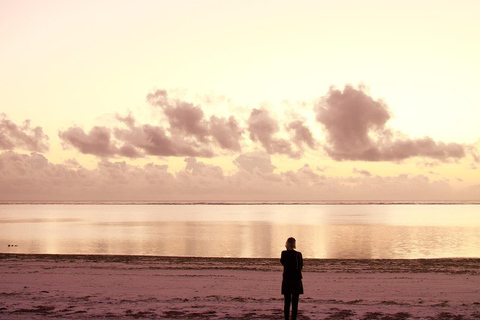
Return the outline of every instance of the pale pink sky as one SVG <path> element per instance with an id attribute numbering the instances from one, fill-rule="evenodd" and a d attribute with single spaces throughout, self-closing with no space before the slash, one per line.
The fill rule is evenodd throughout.
<path id="1" fill-rule="evenodd" d="M 467 199 L 480 200 L 480 134 L 478 127 L 480 55 L 479 1 L 335 1 L 136 1 L 4 1 L 0 2 L 0 115 L 0 198 L 4 200 L 64 200 L 68 199 L 157 200 L 187 199 L 196 200 L 321 200 L 338 199 L 420 200 Z"/>

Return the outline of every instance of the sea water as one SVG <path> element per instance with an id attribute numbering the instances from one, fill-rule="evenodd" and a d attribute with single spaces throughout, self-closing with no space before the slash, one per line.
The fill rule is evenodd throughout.
<path id="1" fill-rule="evenodd" d="M 277 258 L 288 237 L 296 237 L 298 249 L 308 258 L 386 258 L 390 259 L 415 258 L 480 257 L 480 205 L 476 204 L 265 204 L 228 204 L 217 205 L 189 204 L 1 204 L 0 209 L 0 252 L 8 253 L 61 254 L 106 254 L 137 255 Z"/>

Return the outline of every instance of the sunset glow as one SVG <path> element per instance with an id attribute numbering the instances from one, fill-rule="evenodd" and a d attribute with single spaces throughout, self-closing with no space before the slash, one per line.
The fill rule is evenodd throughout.
<path id="1" fill-rule="evenodd" d="M 0 2 L 0 200 L 218 200 L 257 201 L 300 200 L 480 200 L 480 135 L 479 124 L 480 25 L 478 1 L 404 1 L 400 2 L 368 1 L 142 1 L 6 1 Z"/>

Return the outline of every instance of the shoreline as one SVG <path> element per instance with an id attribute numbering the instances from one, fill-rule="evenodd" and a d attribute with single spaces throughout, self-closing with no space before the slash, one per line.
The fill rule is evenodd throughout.
<path id="1" fill-rule="evenodd" d="M 283 298 L 280 293 L 282 270 L 278 259 L 238 258 L 212 258 L 100 255 L 60 255 L 0 254 L 0 319 L 41 319 L 60 318 L 65 319 L 106 318 L 133 319 L 282 319 Z M 384 260 L 334 259 L 305 259 L 305 267 L 303 271 L 305 292 L 300 299 L 299 320 L 325 319 L 332 320 L 353 319 L 357 320 L 454 319 L 480 319 L 480 259 L 448 258 L 444 259 Z"/>
<path id="2" fill-rule="evenodd" d="M 12 253 L 0 253 L 0 261 L 22 261 L 84 263 L 115 263 L 138 264 L 140 268 L 171 269 L 192 269 L 203 270 L 214 269 L 237 270 L 268 271 L 277 271 L 282 269 L 278 258 L 249 258 L 215 257 L 167 256 L 139 255 L 91 254 L 34 254 Z M 367 273 L 439 273 L 480 275 L 480 258 L 431 258 L 409 259 L 326 259 L 304 258 L 305 263 L 304 272 Z"/>

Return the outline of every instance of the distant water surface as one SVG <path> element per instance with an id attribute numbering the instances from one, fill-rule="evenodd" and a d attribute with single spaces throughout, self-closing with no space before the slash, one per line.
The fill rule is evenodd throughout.
<path id="1" fill-rule="evenodd" d="M 480 204 L 421 204 L 398 204 L 275 205 L 142 205 L 28 204 L 0 205 L 0 252 L 21 253 L 86 254 L 160 255 L 169 256 L 240 257 L 278 257 L 287 237 L 292 236 L 297 239 L 298 250 L 302 251 L 305 257 L 316 258 L 413 258 L 480 257 Z"/>

